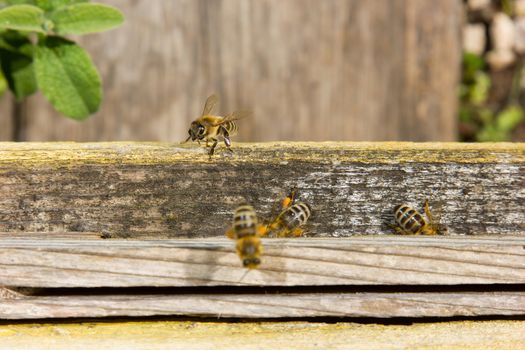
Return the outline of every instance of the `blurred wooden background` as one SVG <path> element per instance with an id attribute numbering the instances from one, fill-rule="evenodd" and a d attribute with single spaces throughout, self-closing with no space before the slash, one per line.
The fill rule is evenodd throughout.
<path id="1" fill-rule="evenodd" d="M 22 107 L 21 139 L 32 141 L 74 140 L 79 141 L 136 140 L 180 141 L 186 138 L 189 122 L 200 114 L 205 98 L 215 91 L 221 98 L 220 112 L 227 112 L 237 109 L 253 109 L 255 116 L 240 123 L 241 134 L 236 140 L 249 141 L 292 140 L 386 140 L 447 141 L 456 139 L 457 84 L 459 77 L 461 55 L 460 27 L 461 21 L 461 0 L 385 0 L 377 1 L 355 0 L 186 0 L 154 1 L 142 0 L 100 0 L 123 10 L 127 23 L 114 31 L 82 38 L 81 42 L 93 56 L 103 78 L 105 98 L 100 112 L 82 123 L 69 120 L 55 113 L 41 95 L 32 96 Z M 4 99 L 0 105 L 2 115 L 0 136 L 3 141 L 12 138 L 11 104 Z"/>

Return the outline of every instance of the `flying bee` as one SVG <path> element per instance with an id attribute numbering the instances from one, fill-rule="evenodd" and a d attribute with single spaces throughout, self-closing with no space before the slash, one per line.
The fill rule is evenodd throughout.
<path id="1" fill-rule="evenodd" d="M 304 229 L 302 228 L 306 223 L 311 215 L 311 209 L 309 205 L 303 202 L 296 201 L 296 189 L 292 189 L 290 193 L 281 201 L 281 211 L 272 221 L 267 224 L 267 232 L 272 233 L 277 237 L 301 237 L 304 233 Z"/>
<path id="2" fill-rule="evenodd" d="M 397 205 L 394 209 L 394 213 L 396 225 L 391 225 L 394 230 L 399 234 L 412 235 L 442 235 L 447 234 L 447 230 L 446 226 L 435 222 L 431 213 L 427 198 L 424 205 L 424 211 L 427 218 L 425 217 L 415 209 L 405 204 Z"/>
<path id="3" fill-rule="evenodd" d="M 261 263 L 260 257 L 263 251 L 262 244 L 260 237 L 266 233 L 266 227 L 258 222 L 256 213 L 253 207 L 247 204 L 243 204 L 235 209 L 232 227 L 226 232 L 226 236 L 237 241 L 236 246 L 236 250 L 242 262 L 243 266 L 249 269 L 256 269 Z"/>
<path id="4" fill-rule="evenodd" d="M 225 116 L 212 115 L 213 110 L 218 101 L 217 95 L 210 95 L 207 99 L 201 116 L 192 122 L 188 131 L 189 135 L 187 139 L 183 142 L 188 142 L 189 140 L 196 141 L 200 144 L 200 141 L 205 141 L 208 148 L 209 142 L 213 142 L 208 155 L 212 156 L 219 141 L 223 141 L 225 145 L 230 152 L 233 152 L 231 148 L 231 137 L 237 134 L 238 128 L 236 120 L 249 116 L 250 112 L 248 111 L 237 111 Z"/>

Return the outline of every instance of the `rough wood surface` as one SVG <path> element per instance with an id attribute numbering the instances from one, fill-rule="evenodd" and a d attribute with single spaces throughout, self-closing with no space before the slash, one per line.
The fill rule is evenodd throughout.
<path id="1" fill-rule="evenodd" d="M 119 29 L 103 34 L 82 37 L 80 41 L 92 56 L 102 75 L 105 98 L 100 113 L 82 124 L 59 116 L 38 93 L 28 101 L 29 124 L 26 133 L 29 141 L 75 140 L 81 141 L 136 140 L 180 141 L 186 137 L 189 123 L 201 111 L 205 98 L 213 92 L 219 93 L 222 101 L 220 111 L 250 108 L 255 116 L 240 123 L 240 141 L 294 140 L 377 140 L 450 141 L 456 139 L 456 123 L 457 91 L 461 60 L 461 2 L 457 0 L 391 0 L 383 2 L 355 0 L 254 0 L 178 0 L 162 1 L 140 0 L 102 0 L 118 7 L 125 13 L 126 23 Z"/>
<path id="2" fill-rule="evenodd" d="M 247 322 L 243 323 L 209 322 L 144 321 L 110 322 L 61 323 L 41 324 L 37 323 L 0 325 L 0 339 L 3 347 L 12 350 L 40 350 L 44 349 L 55 350 L 116 349 L 129 350 L 218 349 L 299 349 L 303 350 L 316 349 L 416 349 L 471 350 L 484 349 L 491 350 L 522 349 L 525 342 L 525 321 L 476 321 L 417 323 L 406 325 L 361 324 L 344 322 L 336 323 L 292 322 Z"/>
<path id="3" fill-rule="evenodd" d="M 31 231 L 48 232 L 98 232 L 108 237 L 165 237 L 170 238 L 222 236 L 231 223 L 233 210 L 240 202 L 247 201 L 254 206 L 262 218 L 268 218 L 272 207 L 293 187 L 298 187 L 300 199 L 309 203 L 314 211 L 307 228 L 308 236 L 347 236 L 355 234 L 382 234 L 391 232 L 388 224 L 393 222 L 392 210 L 396 204 L 407 203 L 420 210 L 425 199 L 429 199 L 435 217 L 448 226 L 450 234 L 516 234 L 525 232 L 525 144 L 497 143 L 491 144 L 419 143 L 289 143 L 233 144 L 235 152 L 231 157 L 220 148 L 217 156 L 210 160 L 204 148 L 193 145 L 146 143 L 0 143 L 0 231 L 9 232 Z"/>
<path id="4" fill-rule="evenodd" d="M 142 241 L 120 240 L 29 240 L 17 239 L 0 241 L 0 285 L 18 287 L 105 287 L 255 285 L 259 286 L 336 285 L 449 285 L 472 284 L 525 284 L 525 237 L 489 237 L 485 238 L 465 237 L 376 237 L 338 239 L 263 239 L 265 252 L 259 269 L 250 271 L 243 268 L 234 250 L 234 242 L 227 239 L 201 239 Z"/>
<path id="5" fill-rule="evenodd" d="M 260 318 L 355 317 L 387 318 L 406 317 L 414 318 L 425 317 L 484 316 L 490 315 L 521 316 L 525 315 L 525 292 L 462 293 L 330 293 L 242 294 L 132 295 L 88 295 L 8 298 L 0 301 L 0 319 L 88 318 L 94 317 L 137 316 L 192 316 L 218 318 L 239 318 L 243 319 Z"/>

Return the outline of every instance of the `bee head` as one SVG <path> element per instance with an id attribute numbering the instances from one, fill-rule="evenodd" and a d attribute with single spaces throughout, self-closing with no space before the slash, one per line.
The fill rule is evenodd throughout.
<path id="1" fill-rule="evenodd" d="M 205 136 L 206 130 L 204 126 L 195 120 L 193 123 L 192 121 L 190 128 L 188 132 L 192 141 L 198 140 L 202 140 Z"/>
<path id="2" fill-rule="evenodd" d="M 243 266 L 249 269 L 253 269 L 257 268 L 260 264 L 261 262 L 259 258 L 246 258 L 248 259 L 243 259 Z"/>
<path id="3" fill-rule="evenodd" d="M 438 235 L 446 235 L 448 234 L 448 230 L 447 226 L 446 226 L 442 224 L 437 224 L 436 227 L 436 231 Z"/>

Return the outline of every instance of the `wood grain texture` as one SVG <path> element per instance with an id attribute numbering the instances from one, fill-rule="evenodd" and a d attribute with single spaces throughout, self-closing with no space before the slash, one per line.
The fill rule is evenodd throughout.
<path id="1" fill-rule="evenodd" d="M 441 317 L 503 315 L 509 316 L 525 315 L 525 292 L 508 292 L 476 293 L 338 293 L 334 294 L 320 293 L 278 294 L 205 294 L 171 295 L 90 295 L 12 298 L 0 301 L 0 319 L 82 318 L 128 316 L 138 317 L 149 316 L 170 316 L 177 315 L 220 318 L 240 318 L 245 319 L 258 318 L 355 317 L 389 318 L 394 317 Z"/>
<path id="2" fill-rule="evenodd" d="M 26 134 L 30 141 L 76 140 L 81 141 L 133 140 L 179 141 L 186 137 L 189 123 L 199 115 L 207 95 L 216 92 L 223 100 L 219 110 L 225 113 L 237 109 L 252 109 L 255 117 L 241 121 L 239 141 L 297 140 L 404 140 L 449 141 L 457 139 L 456 112 L 461 50 L 461 2 L 456 0 L 383 0 L 379 6 L 373 1 L 349 0 L 320 1 L 316 0 L 187 0 L 151 1 L 104 0 L 108 4 L 115 5 L 125 13 L 126 23 L 120 28 L 109 33 L 81 38 L 81 42 L 93 56 L 104 81 L 105 100 L 99 113 L 83 124 L 58 116 L 40 94 L 30 98 L 28 105 L 29 125 Z"/>
<path id="3" fill-rule="evenodd" d="M 294 186 L 299 190 L 299 198 L 312 206 L 313 214 L 307 226 L 307 235 L 340 237 L 358 234 L 382 234 L 392 232 L 388 225 L 393 222 L 393 208 L 399 203 L 407 203 L 420 210 L 427 197 L 435 217 L 448 226 L 450 234 L 517 234 L 525 232 L 525 144 L 497 143 L 491 144 L 419 143 L 288 143 L 234 144 L 235 153 L 231 157 L 220 148 L 216 157 L 209 159 L 204 148 L 193 145 L 146 143 L 0 143 L 0 232 L 34 231 L 41 232 L 98 232 L 107 237 L 130 238 L 134 237 L 169 238 L 222 236 L 230 224 L 235 206 L 244 201 L 251 203 L 262 218 L 268 219 L 273 206 Z"/>
<path id="4" fill-rule="evenodd" d="M 234 250 L 234 241 L 226 239 L 201 239 L 142 241 L 110 240 L 31 240 L 17 239 L 0 241 L 0 286 L 47 288 L 74 287 L 198 286 L 251 285 L 264 286 L 347 285 L 450 285 L 473 284 L 525 284 L 525 237 L 489 237 L 485 238 L 465 237 L 403 237 L 393 236 L 340 239 L 263 239 L 264 255 L 259 269 L 249 271 L 243 268 Z"/>
<path id="5" fill-rule="evenodd" d="M 79 350 L 103 348 L 109 348 L 117 350 L 142 350 L 215 349 L 219 350 L 236 348 L 264 350 L 269 349 L 298 349 L 302 350 L 325 349 L 356 349 L 361 350 L 384 349 L 416 349 L 467 350 L 483 349 L 492 350 L 522 349 L 525 342 L 525 322 L 512 320 L 437 322 L 414 323 L 410 325 L 363 324 L 348 322 L 327 323 L 319 322 L 229 322 L 155 321 L 148 320 L 134 321 L 116 322 L 69 322 L 8 324 L 0 326 L 0 337 L 3 347 L 12 350 L 40 350 L 44 349 L 57 350 Z"/>

